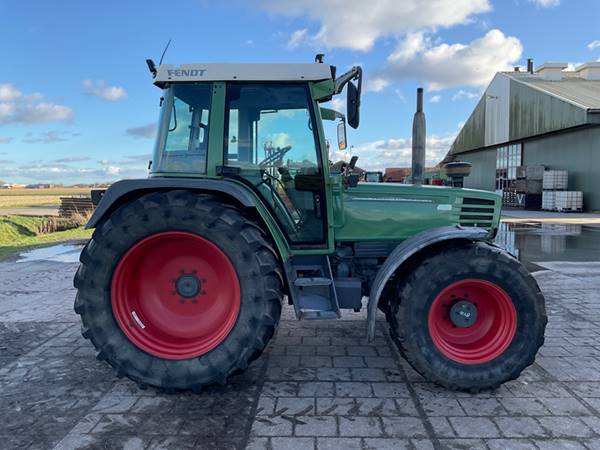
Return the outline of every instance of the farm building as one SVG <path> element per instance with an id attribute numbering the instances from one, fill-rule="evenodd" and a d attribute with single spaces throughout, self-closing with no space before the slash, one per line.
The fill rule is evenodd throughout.
<path id="1" fill-rule="evenodd" d="M 497 74 L 485 91 L 471 115 L 459 133 L 444 161 L 466 161 L 472 163 L 471 175 L 464 180 L 464 186 L 489 190 L 514 190 L 520 166 L 543 166 L 547 169 L 568 171 L 568 190 L 582 191 L 585 210 L 600 211 L 600 61 L 580 65 L 573 71 L 565 71 L 567 63 L 546 63 L 534 70 L 531 62 L 527 71 L 501 72 Z"/>

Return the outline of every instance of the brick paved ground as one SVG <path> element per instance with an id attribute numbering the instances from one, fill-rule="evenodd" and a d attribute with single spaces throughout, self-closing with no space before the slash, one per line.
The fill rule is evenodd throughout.
<path id="1" fill-rule="evenodd" d="M 214 388 L 202 394 L 162 395 L 150 389 L 141 392 L 131 382 L 116 379 L 107 364 L 96 361 L 89 343 L 80 336 L 78 320 L 71 309 L 74 296 L 71 281 L 76 264 L 40 261 L 23 263 L 0 262 L 0 448 L 59 449 L 86 448 L 157 449 L 161 448 L 336 449 L 523 448 L 600 449 L 600 263 L 574 264 L 544 264 L 549 270 L 535 274 L 548 300 L 549 323 L 546 342 L 535 364 L 518 380 L 505 385 L 497 391 L 478 395 L 451 393 L 424 381 L 397 355 L 386 334 L 384 321 L 380 321 L 377 339 L 371 343 L 364 341 L 364 315 L 351 313 L 338 322 L 296 322 L 286 309 L 278 334 L 263 357 L 225 387 Z"/>

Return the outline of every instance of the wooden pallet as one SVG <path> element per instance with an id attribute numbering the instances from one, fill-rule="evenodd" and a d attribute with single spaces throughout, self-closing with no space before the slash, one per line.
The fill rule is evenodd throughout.
<path id="1" fill-rule="evenodd" d="M 70 218 L 76 215 L 88 215 L 92 212 L 94 208 L 91 197 L 82 196 L 80 197 L 61 197 L 60 200 L 59 212 L 59 216 L 62 217 Z"/>

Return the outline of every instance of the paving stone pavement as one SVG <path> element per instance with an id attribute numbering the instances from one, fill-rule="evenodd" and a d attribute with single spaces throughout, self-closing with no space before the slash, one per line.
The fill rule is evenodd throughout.
<path id="1" fill-rule="evenodd" d="M 74 263 L 42 261 L 21 263 L 6 261 L 0 263 L 0 448 L 5 449 L 192 449 L 420 449 L 443 448 L 538 449 L 600 449 L 600 262 L 583 270 L 559 264 L 535 274 L 547 298 L 549 319 L 546 342 L 536 361 L 519 379 L 508 383 L 496 391 L 475 395 L 447 391 L 423 380 L 398 355 L 388 337 L 384 321 L 380 319 L 375 342 L 366 342 L 364 313 L 346 313 L 344 320 L 327 322 L 296 322 L 289 307 L 285 309 L 280 327 L 267 352 L 244 373 L 232 379 L 227 386 L 212 388 L 201 394 L 162 395 L 152 389 L 140 390 L 130 381 L 117 379 L 108 365 L 95 359 L 91 345 L 80 336 L 78 317 L 72 312 Z"/>

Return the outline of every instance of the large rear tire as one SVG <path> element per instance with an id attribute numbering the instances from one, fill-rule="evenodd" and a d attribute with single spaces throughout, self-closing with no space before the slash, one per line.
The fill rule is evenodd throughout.
<path id="1" fill-rule="evenodd" d="M 243 370 L 260 355 L 275 331 L 281 311 L 282 278 L 277 256 L 259 226 L 234 207 L 211 196 L 184 191 L 150 193 L 121 206 L 97 227 L 91 239 L 82 252 L 74 284 L 78 290 L 74 311 L 81 316 L 83 337 L 91 340 L 97 351 L 98 359 L 105 360 L 122 376 L 127 376 L 143 387 L 150 385 L 170 391 L 190 389 L 196 391 L 215 383 L 224 384 L 229 376 Z"/>
<path id="2" fill-rule="evenodd" d="M 387 314 L 392 336 L 401 352 L 414 369 L 427 379 L 450 389 L 472 392 L 496 388 L 506 381 L 517 378 L 524 369 L 533 363 L 537 352 L 544 341 L 544 332 L 547 321 L 544 299 L 536 282 L 520 262 L 500 249 L 483 242 L 457 244 L 424 258 L 414 270 L 398 284 L 398 298 L 391 299 Z"/>

